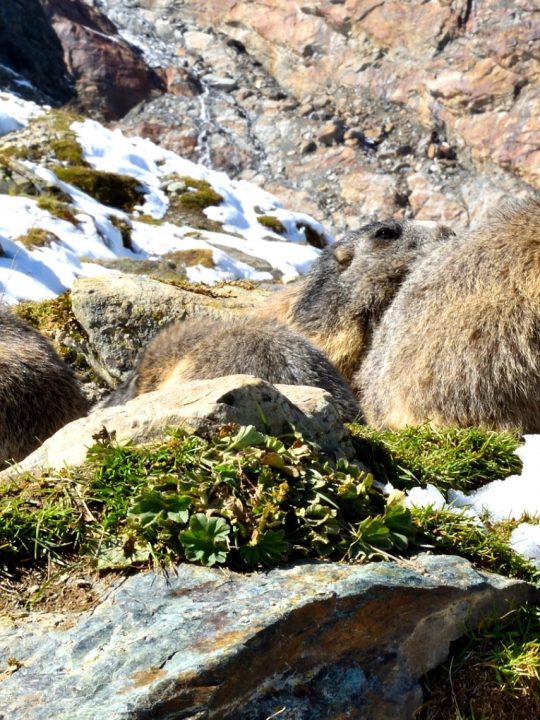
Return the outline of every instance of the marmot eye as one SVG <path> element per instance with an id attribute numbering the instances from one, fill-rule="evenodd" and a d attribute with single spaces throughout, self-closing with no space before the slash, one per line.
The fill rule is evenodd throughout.
<path id="1" fill-rule="evenodd" d="M 389 240 L 393 240 L 397 239 L 401 236 L 402 230 L 401 226 L 398 224 L 391 224 L 382 226 L 376 230 L 374 234 L 374 238 L 378 239 Z"/>

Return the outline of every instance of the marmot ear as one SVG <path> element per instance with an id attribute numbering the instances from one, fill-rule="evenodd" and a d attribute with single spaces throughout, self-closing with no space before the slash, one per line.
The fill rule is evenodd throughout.
<path id="1" fill-rule="evenodd" d="M 456 233 L 449 227 L 444 225 L 442 225 L 439 227 L 437 239 L 442 240 L 446 240 L 451 237 L 455 237 Z"/>
<path id="2" fill-rule="evenodd" d="M 354 250 L 351 246 L 346 244 L 342 244 L 338 242 L 333 249 L 333 253 L 336 260 L 341 269 L 345 269 L 351 262 L 354 256 Z"/>

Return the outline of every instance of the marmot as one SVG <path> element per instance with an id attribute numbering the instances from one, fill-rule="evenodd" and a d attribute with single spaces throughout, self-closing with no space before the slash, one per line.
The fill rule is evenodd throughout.
<path id="1" fill-rule="evenodd" d="M 35 330 L 13 315 L 4 307 L 0 307 L 0 467 L 7 461 L 18 461 L 24 458 L 42 442 L 65 424 L 84 415 L 88 409 L 88 405 L 70 367 L 60 359 L 49 342 Z"/>
<path id="2" fill-rule="evenodd" d="M 161 330 L 141 354 L 133 376 L 111 396 L 106 405 L 122 403 L 141 394 L 194 379 L 207 379 L 234 374 L 250 374 L 272 383 L 318 386 L 332 393 L 343 420 L 352 420 L 359 415 L 359 406 L 347 383 L 322 352 L 301 335 L 275 320 L 246 317 L 235 321 L 201 320 L 174 323 Z"/>
<path id="3" fill-rule="evenodd" d="M 477 229 L 433 251 L 412 270 L 374 334 L 371 348 L 355 380 L 367 421 L 373 425 L 398 428 L 430 421 L 439 425 L 469 426 L 477 425 L 500 430 L 515 428 L 527 433 L 540 433 L 540 198 L 509 204 L 496 212 Z"/>
<path id="4" fill-rule="evenodd" d="M 359 365 L 374 326 L 393 297 L 412 264 L 432 246 L 452 234 L 448 228 L 430 222 L 388 221 L 369 224 L 345 237 L 334 246 L 325 249 L 306 277 L 294 286 L 277 294 L 268 305 L 243 319 L 229 322 L 209 321 L 180 322 L 163 330 L 141 354 L 133 376 L 111 396 L 106 405 L 121 403 L 143 393 L 185 380 L 211 378 L 238 373 L 252 374 L 272 383 L 319 386 L 333 395 L 343 418 L 349 420 L 359 417 L 359 407 L 345 378 L 351 378 Z"/>
<path id="5" fill-rule="evenodd" d="M 388 220 L 384 222 L 373 222 L 347 235 L 332 246 L 325 248 L 306 276 L 293 286 L 278 293 L 257 315 L 275 317 L 310 339 L 330 360 L 349 381 L 360 366 L 375 327 L 413 265 L 432 248 L 453 235 L 452 229 L 434 222 Z"/>

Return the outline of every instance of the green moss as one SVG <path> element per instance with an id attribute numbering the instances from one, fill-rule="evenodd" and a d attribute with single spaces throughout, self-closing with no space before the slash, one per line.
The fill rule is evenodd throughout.
<path id="1" fill-rule="evenodd" d="M 51 335 L 59 331 L 75 336 L 79 339 L 87 338 L 86 334 L 74 316 L 71 303 L 71 296 L 69 292 L 65 292 L 50 300 L 22 302 L 12 308 L 15 314 L 46 335 Z"/>
<path id="2" fill-rule="evenodd" d="M 198 179 L 187 176 L 179 176 L 178 178 L 179 182 L 183 183 L 187 188 L 189 188 L 200 191 L 210 191 L 214 192 L 216 196 L 220 198 L 219 203 L 223 200 L 222 196 L 215 192 L 209 182 L 201 179 Z"/>
<path id="3" fill-rule="evenodd" d="M 408 428 L 400 431 L 376 430 L 370 427 L 352 424 L 350 428 L 357 453 L 382 482 L 389 482 L 401 488 L 432 483 L 441 488 L 470 490 L 492 480 L 499 479 L 521 471 L 522 463 L 514 452 L 521 443 L 518 435 L 514 433 L 498 433 L 478 428 L 433 428 L 429 425 Z"/>
<path id="4" fill-rule="evenodd" d="M 14 159 L 36 161 L 40 160 L 42 157 L 42 147 L 39 143 L 31 142 L 24 145 L 24 146 L 8 139 L 2 148 L 1 152 L 4 160 Z"/>
<path id="5" fill-rule="evenodd" d="M 138 214 L 133 216 L 134 221 L 140 222 L 151 225 L 161 225 L 163 222 L 163 220 L 154 218 L 152 216 L 145 214 Z"/>
<path id="6" fill-rule="evenodd" d="M 0 163 L 5 167 L 9 167 L 9 160 L 14 159 L 12 158 L 28 159 L 27 154 L 27 148 L 20 147 L 16 145 L 8 145 L 3 147 L 0 151 Z"/>
<path id="7" fill-rule="evenodd" d="M 38 207 L 48 212 L 52 215 L 58 218 L 69 222 L 74 225 L 78 224 L 73 208 L 67 203 L 60 200 L 52 194 L 42 194 L 36 201 Z"/>
<path id="8" fill-rule="evenodd" d="M 208 185 L 208 188 L 204 188 L 196 190 L 191 190 L 179 195 L 179 202 L 183 205 L 192 208 L 204 209 L 211 206 L 219 205 L 222 201 L 223 197 Z"/>
<path id="9" fill-rule="evenodd" d="M 277 218 L 272 216 L 266 215 L 257 215 L 257 220 L 260 224 L 278 234 L 283 235 L 286 233 L 286 229 L 282 222 Z"/>
<path id="10" fill-rule="evenodd" d="M 117 208 L 127 212 L 133 211 L 134 207 L 144 202 L 144 195 L 137 180 L 129 176 L 106 172 L 80 166 L 73 167 L 55 167 L 54 170 L 59 179 L 76 186 L 95 199 L 105 205 Z"/>
<path id="11" fill-rule="evenodd" d="M 163 220 L 181 227 L 188 226 L 196 229 L 214 232 L 221 232 L 223 227 L 222 223 L 209 219 L 204 213 L 203 209 L 195 204 L 191 205 L 182 203 L 179 198 L 174 196 L 170 198 L 169 205 L 166 215 Z"/>
<path id="12" fill-rule="evenodd" d="M 83 117 L 62 109 L 54 109 L 41 116 L 30 119 L 27 128 L 5 139 L 0 139 L 2 146 L 2 153 L 12 158 L 30 160 L 37 162 L 50 162 L 51 156 L 57 161 L 74 165 L 86 165 L 83 156 L 82 149 L 71 126 L 74 121 L 82 121 Z"/>
<path id="13" fill-rule="evenodd" d="M 74 133 L 70 132 L 62 137 L 56 138 L 50 141 L 49 147 L 55 155 L 56 159 L 72 166 L 86 166 L 86 162 L 84 161 L 82 148 Z"/>
<path id="14" fill-rule="evenodd" d="M 186 267 L 191 267 L 197 265 L 201 265 L 207 268 L 214 268 L 215 264 L 213 258 L 213 253 L 211 249 L 201 249 L 194 249 L 180 250 L 168 253 L 163 257 L 177 265 L 182 265 Z"/>
<path id="15" fill-rule="evenodd" d="M 38 301 L 30 301 L 17 304 L 13 308 L 13 312 L 19 317 L 38 330 L 52 341 L 61 356 L 76 369 L 87 372 L 89 368 L 82 354 L 73 348 L 87 343 L 88 337 L 85 331 L 74 316 L 71 303 L 71 296 L 69 292 L 65 292 L 50 300 Z M 69 345 L 63 342 L 58 342 L 58 337 L 71 339 L 73 345 Z"/>
<path id="16" fill-rule="evenodd" d="M 207 207 L 218 205 L 224 200 L 221 195 L 215 191 L 207 181 L 173 175 L 167 178 L 164 183 L 169 199 L 169 206 L 166 216 L 162 220 L 181 226 L 190 226 L 196 229 L 218 232 L 222 231 L 222 224 L 209 219 L 204 212 Z"/>

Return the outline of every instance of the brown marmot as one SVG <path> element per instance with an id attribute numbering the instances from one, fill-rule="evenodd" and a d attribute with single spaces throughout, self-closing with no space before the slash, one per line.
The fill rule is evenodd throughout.
<path id="1" fill-rule="evenodd" d="M 408 221 L 388 221 L 370 224 L 347 236 L 335 245 L 325 249 L 307 276 L 294 286 L 277 294 L 264 308 L 241 320 L 225 322 L 213 321 L 180 322 L 161 331 L 141 354 L 133 376 L 106 401 L 107 406 L 123 402 L 143 393 L 185 380 L 210 378 L 239 373 L 251 374 L 273 383 L 319 386 L 333 395 L 343 418 L 347 421 L 359 416 L 359 408 L 352 392 L 343 376 L 350 378 L 359 365 L 374 326 L 392 299 L 412 264 L 432 246 L 452 234 L 448 228 L 436 224 Z"/>
<path id="2" fill-rule="evenodd" d="M 163 329 L 142 352 L 133 376 L 111 396 L 106 405 L 122 403 L 141 394 L 195 379 L 208 379 L 234 374 L 250 374 L 272 383 L 317 386 L 331 393 L 344 420 L 351 420 L 359 416 L 359 406 L 352 392 L 344 379 L 322 352 L 301 335 L 273 319 L 246 317 L 233 321 L 206 320 L 177 322 Z"/>
<path id="3" fill-rule="evenodd" d="M 60 359 L 49 342 L 35 330 L 10 313 L 6 307 L 0 307 L 0 467 L 7 461 L 20 461 L 63 425 L 87 413 L 88 405 L 70 367 Z"/>
<path id="4" fill-rule="evenodd" d="M 383 222 L 373 222 L 347 235 L 332 246 L 325 248 L 306 276 L 289 288 L 278 293 L 257 315 L 275 317 L 307 337 L 321 349 L 349 381 L 360 366 L 375 327 L 413 265 L 434 247 L 454 234 L 448 227 L 432 222 L 390 220 Z"/>
<path id="5" fill-rule="evenodd" d="M 367 421 L 373 425 L 398 428 L 430 421 L 439 425 L 479 425 L 496 429 L 518 428 L 527 433 L 540 433 L 540 198 L 511 203 L 496 212 L 477 229 L 434 250 L 411 271 L 374 334 L 371 348 L 355 380 Z"/>

